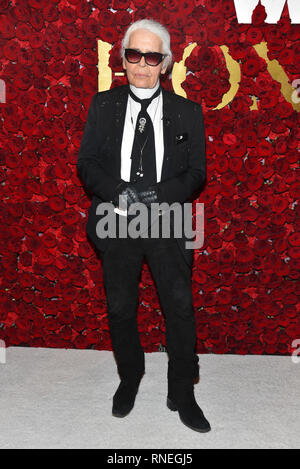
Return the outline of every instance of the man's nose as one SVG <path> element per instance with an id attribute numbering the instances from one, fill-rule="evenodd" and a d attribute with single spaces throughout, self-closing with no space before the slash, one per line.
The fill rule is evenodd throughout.
<path id="1" fill-rule="evenodd" d="M 140 61 L 139 64 L 140 66 L 145 67 L 147 65 L 145 59 L 145 57 L 143 56 Z"/>

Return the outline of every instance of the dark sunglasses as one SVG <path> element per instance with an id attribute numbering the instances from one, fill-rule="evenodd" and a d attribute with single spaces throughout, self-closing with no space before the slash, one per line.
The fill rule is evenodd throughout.
<path id="1" fill-rule="evenodd" d="M 125 49 L 125 56 L 126 60 L 130 63 L 134 63 L 135 64 L 140 62 L 143 56 L 145 59 L 145 61 L 147 65 L 152 66 L 158 66 L 166 56 L 166 55 L 156 52 L 151 52 L 143 53 L 138 51 L 134 49 Z"/>

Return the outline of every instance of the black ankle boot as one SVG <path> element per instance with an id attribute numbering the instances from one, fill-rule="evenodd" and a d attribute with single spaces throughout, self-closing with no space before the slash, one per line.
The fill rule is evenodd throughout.
<path id="1" fill-rule="evenodd" d="M 183 387 L 177 389 L 177 392 L 173 393 L 169 390 L 167 400 L 167 407 L 172 411 L 178 411 L 181 422 L 191 429 L 202 433 L 209 432 L 211 428 L 209 423 L 205 417 L 201 409 L 198 405 L 195 399 L 193 387 L 189 386 L 190 387 Z"/>
<path id="2" fill-rule="evenodd" d="M 138 391 L 139 384 L 126 381 L 122 380 L 119 385 L 117 390 L 113 397 L 112 415 L 116 417 L 124 417 L 129 414 L 134 406 L 136 395 Z"/>

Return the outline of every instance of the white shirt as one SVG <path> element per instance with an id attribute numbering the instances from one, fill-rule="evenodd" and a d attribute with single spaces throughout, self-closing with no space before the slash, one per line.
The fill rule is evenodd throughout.
<path id="1" fill-rule="evenodd" d="M 134 138 L 137 117 L 141 109 L 141 104 L 136 101 L 129 95 L 127 105 L 121 150 L 121 180 L 130 181 L 131 163 L 131 156 Z M 163 126 L 163 102 L 162 91 L 159 96 L 154 99 L 148 107 L 147 111 L 151 117 L 154 129 L 156 161 L 157 181 L 158 183 L 161 178 L 161 173 L 163 161 L 164 151 Z M 159 80 L 157 85 L 151 89 L 137 88 L 130 84 L 131 91 L 140 99 L 148 99 L 154 94 L 160 85 Z"/>

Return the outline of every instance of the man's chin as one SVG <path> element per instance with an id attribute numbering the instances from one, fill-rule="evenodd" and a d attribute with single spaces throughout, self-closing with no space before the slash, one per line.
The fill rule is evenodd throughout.
<path id="1" fill-rule="evenodd" d="M 142 88 L 146 89 L 153 88 L 156 86 L 150 83 L 146 80 L 142 79 L 135 79 L 131 84 L 137 88 Z"/>

